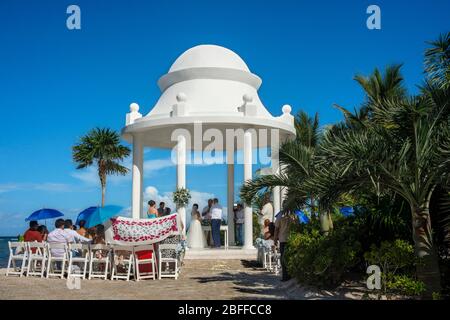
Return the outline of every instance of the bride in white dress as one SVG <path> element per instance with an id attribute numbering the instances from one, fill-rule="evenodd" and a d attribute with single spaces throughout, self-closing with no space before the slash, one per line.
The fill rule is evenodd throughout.
<path id="1" fill-rule="evenodd" d="M 202 229 L 201 222 L 201 215 L 198 209 L 198 205 L 194 204 L 192 208 L 191 217 L 191 221 L 189 229 L 187 236 L 187 247 L 196 249 L 200 248 L 205 248 L 207 245 L 205 236 Z"/>

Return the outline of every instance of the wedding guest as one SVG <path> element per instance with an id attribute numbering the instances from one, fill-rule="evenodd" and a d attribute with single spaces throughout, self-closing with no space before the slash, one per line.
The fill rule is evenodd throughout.
<path id="1" fill-rule="evenodd" d="M 157 211 L 156 206 L 156 205 L 155 201 L 151 200 L 148 203 L 149 209 L 148 207 L 147 213 L 147 217 L 150 219 L 157 218 L 159 215 L 159 208 Z"/>
<path id="2" fill-rule="evenodd" d="M 41 233 L 42 237 L 42 239 L 43 241 L 47 241 L 49 231 L 48 233 L 48 231 L 47 227 L 44 225 L 40 225 L 37 230 L 37 231 Z"/>
<path id="3" fill-rule="evenodd" d="M 171 209 L 168 207 L 166 207 L 164 211 L 164 214 L 162 215 L 166 216 L 171 214 Z"/>
<path id="4" fill-rule="evenodd" d="M 274 240 L 275 247 L 279 241 L 279 243 L 281 258 L 280 256 L 281 261 L 282 271 L 282 277 L 281 281 L 287 281 L 290 279 L 290 275 L 288 274 L 287 269 L 285 258 L 285 254 L 287 242 L 292 221 L 293 221 L 289 210 L 284 210 L 281 214 L 277 216 L 275 223 Z"/>
<path id="5" fill-rule="evenodd" d="M 80 220 L 79 223 L 79 230 L 78 228 L 77 233 L 84 237 L 87 237 L 87 229 L 85 227 L 86 221 L 84 220 Z"/>
<path id="6" fill-rule="evenodd" d="M 75 231 L 73 229 L 73 223 L 71 219 L 68 219 L 64 221 L 64 227 L 63 231 L 67 234 L 68 242 L 67 240 L 68 243 L 85 242 L 90 242 L 91 240 L 87 238 L 82 236 Z"/>
<path id="7" fill-rule="evenodd" d="M 24 241 L 27 242 L 35 242 L 33 241 L 41 242 L 43 241 L 42 236 L 42 235 L 38 230 L 39 225 L 37 221 L 30 221 L 29 225 L 29 229 L 24 233 Z"/>
<path id="8" fill-rule="evenodd" d="M 47 241 L 50 243 L 59 243 L 66 244 L 70 242 L 69 240 L 70 240 L 68 233 L 64 232 L 64 227 L 65 223 L 64 219 L 57 219 L 55 222 L 55 229 L 51 232 L 48 235 Z M 63 257 L 66 250 L 62 249 L 51 249 L 51 252 L 52 256 L 57 257 Z"/>
<path id="9" fill-rule="evenodd" d="M 100 224 L 96 226 L 96 233 L 92 241 L 93 244 L 106 244 L 105 237 L 105 227 L 101 224 Z"/>
<path id="10" fill-rule="evenodd" d="M 222 220 L 222 208 L 219 203 L 219 201 L 216 197 L 213 201 L 213 205 L 211 208 L 211 230 L 215 249 L 216 248 L 220 248 L 221 244 L 220 233 L 220 228 Z"/>
<path id="11" fill-rule="evenodd" d="M 29 229 L 25 232 L 24 237 L 24 241 L 27 242 L 35 242 L 33 241 L 42 242 L 43 240 L 42 235 L 38 230 L 38 226 L 39 226 L 37 221 L 30 221 L 29 225 Z M 32 251 L 34 254 L 36 251 L 35 247 Z"/>
<path id="12" fill-rule="evenodd" d="M 165 204 L 164 202 L 160 202 L 159 207 L 157 210 L 158 214 L 158 216 L 164 216 L 165 214 Z"/>
<path id="13" fill-rule="evenodd" d="M 245 219 L 245 215 L 242 204 L 239 203 L 237 206 L 237 210 L 235 215 L 236 223 L 236 230 L 237 240 L 240 246 L 244 244 L 243 237 L 243 230 Z"/>
<path id="14" fill-rule="evenodd" d="M 210 220 L 211 218 L 211 209 L 213 205 L 213 199 L 208 199 L 208 203 L 207 206 L 204 207 L 202 211 L 202 218 Z"/>

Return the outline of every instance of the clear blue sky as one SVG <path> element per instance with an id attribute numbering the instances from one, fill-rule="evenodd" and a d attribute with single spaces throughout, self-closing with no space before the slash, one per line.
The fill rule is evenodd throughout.
<path id="1" fill-rule="evenodd" d="M 100 195 L 93 172 L 77 172 L 71 158 L 71 147 L 79 137 L 95 126 L 108 127 L 118 130 L 123 126 L 130 102 L 138 102 L 146 114 L 160 96 L 155 82 L 184 50 L 199 44 L 218 44 L 234 50 L 246 61 L 252 71 L 263 79 L 260 95 L 264 103 L 273 114 L 279 114 L 282 104 L 292 104 L 294 112 L 302 108 L 310 113 L 319 112 L 322 125 L 340 120 L 340 113 L 331 106 L 336 103 L 352 108 L 362 101 L 362 93 L 352 78 L 357 73 L 367 74 L 375 68 L 394 63 L 404 63 L 403 72 L 411 92 L 422 79 L 424 42 L 450 30 L 450 0 L 382 1 L 236 1 L 133 1 L 43 1 L 1 0 L 0 5 L 0 105 L 2 130 L 0 140 L 0 235 L 16 234 L 27 226 L 23 219 L 34 210 L 44 206 L 57 208 L 73 218 L 82 208 L 98 204 Z M 226 168 L 222 166 L 188 168 L 188 187 L 198 193 L 196 198 L 201 200 L 213 194 L 225 201 Z M 154 186 L 148 190 L 150 196 L 162 196 L 175 188 L 175 169 L 166 165 L 169 152 L 151 149 L 145 156 L 150 169 L 145 181 L 145 187 Z M 108 202 L 129 207 L 131 194 L 130 178 L 111 180 L 108 186 Z M 81 7 L 82 30 L 71 31 L 66 28 L 66 7 L 75 3 Z M 366 28 L 366 8 L 371 4 L 380 5 L 382 13 L 382 29 L 371 31 Z M 241 182 L 242 168 L 237 168 L 236 183 Z"/>

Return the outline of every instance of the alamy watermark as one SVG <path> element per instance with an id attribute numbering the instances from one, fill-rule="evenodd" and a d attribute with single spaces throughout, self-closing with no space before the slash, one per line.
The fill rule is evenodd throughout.
<path id="1" fill-rule="evenodd" d="M 70 30 L 80 30 L 81 28 L 81 10 L 79 6 L 77 5 L 69 5 L 67 8 L 66 13 L 69 14 L 66 21 L 66 27 Z"/>
<path id="2" fill-rule="evenodd" d="M 381 288 L 381 270 L 379 266 L 375 265 L 371 265 L 367 267 L 366 273 L 370 275 L 367 279 L 366 284 L 368 289 L 371 290 L 380 290 Z"/>
<path id="3" fill-rule="evenodd" d="M 368 29 L 371 30 L 380 30 L 381 28 L 381 10 L 379 6 L 375 5 L 371 5 L 367 8 L 366 13 L 371 15 L 367 18 L 366 24 Z"/>

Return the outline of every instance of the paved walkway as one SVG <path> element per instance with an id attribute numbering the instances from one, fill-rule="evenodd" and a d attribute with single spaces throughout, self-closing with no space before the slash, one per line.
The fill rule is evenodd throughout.
<path id="1" fill-rule="evenodd" d="M 286 290 L 282 287 L 278 277 L 254 266 L 252 262 L 241 260 L 185 260 L 185 265 L 178 281 L 173 279 L 132 281 L 128 282 L 123 281 L 83 280 L 81 284 L 81 290 L 68 290 L 66 280 L 56 279 L 5 277 L 3 269 L 0 276 L 0 299 L 177 299 L 198 299 L 202 300 L 209 299 L 282 299 L 289 298 L 285 295 Z"/>

